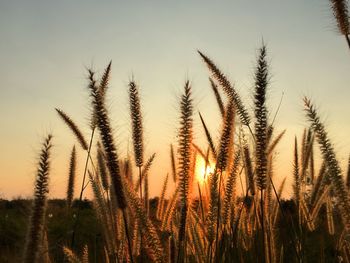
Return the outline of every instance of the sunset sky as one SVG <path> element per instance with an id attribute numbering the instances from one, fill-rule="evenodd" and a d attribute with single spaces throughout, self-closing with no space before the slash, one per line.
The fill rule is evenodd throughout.
<path id="1" fill-rule="evenodd" d="M 144 116 L 146 151 L 146 158 L 156 151 L 157 156 L 150 175 L 151 195 L 158 195 L 165 175 L 170 170 L 169 144 L 176 142 L 176 129 L 178 125 L 178 99 L 186 79 L 190 80 L 194 91 L 195 107 L 195 139 L 204 149 L 203 133 L 197 112 L 201 111 L 214 136 L 218 136 L 220 116 L 208 81 L 209 72 L 196 52 L 197 48 L 211 57 L 235 85 L 251 113 L 254 65 L 257 51 L 263 40 L 267 44 L 271 69 L 271 83 L 269 88 L 268 101 L 271 118 L 284 91 L 284 98 L 275 125 L 276 133 L 287 128 L 287 133 L 278 148 L 275 165 L 277 183 L 283 178 L 291 176 L 294 135 L 300 136 L 307 124 L 303 110 L 302 97 L 307 94 L 315 103 L 326 124 L 340 161 L 345 169 L 350 149 L 350 86 L 350 54 L 344 38 L 337 33 L 328 0 L 264 1 L 142 1 L 14 1 L 0 2 L 0 121 L 0 198 L 28 197 L 32 196 L 37 157 L 42 140 L 47 133 L 53 133 L 52 168 L 50 178 L 50 197 L 64 197 L 68 172 L 69 153 L 76 140 L 55 113 L 54 107 L 62 108 L 78 123 L 85 135 L 89 137 L 89 98 L 87 89 L 86 68 L 91 66 L 100 75 L 109 61 L 113 61 L 108 103 L 120 155 L 126 157 L 128 146 L 132 151 L 127 86 L 132 76 L 140 86 Z M 77 194 L 86 154 L 79 148 Z"/>

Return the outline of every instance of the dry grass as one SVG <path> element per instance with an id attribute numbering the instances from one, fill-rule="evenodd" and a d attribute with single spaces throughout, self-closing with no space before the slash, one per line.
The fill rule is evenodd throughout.
<path id="1" fill-rule="evenodd" d="M 94 72 L 89 71 L 89 89 L 92 100 L 91 144 L 87 144 L 77 125 L 61 110 L 57 110 L 60 116 L 71 129 L 88 156 L 86 166 L 94 196 L 94 207 L 102 229 L 105 254 L 98 262 L 266 262 L 302 262 L 311 262 L 315 256 L 308 250 L 307 236 L 325 229 L 321 225 L 326 223 L 328 233 L 322 233 L 323 237 L 329 235 L 336 241 L 339 256 L 346 260 L 350 253 L 350 245 L 346 237 L 350 227 L 349 172 L 346 183 L 324 125 L 310 100 L 305 99 L 305 110 L 310 126 L 301 140 L 295 139 L 294 156 L 293 186 L 292 209 L 295 213 L 281 206 L 281 197 L 286 181 L 285 177 L 277 191 L 273 180 L 281 175 L 275 174 L 274 152 L 285 131 L 275 135 L 273 126 L 269 119 L 266 97 L 269 81 L 266 46 L 259 49 L 255 74 L 254 99 L 254 115 L 250 116 L 238 94 L 225 76 L 207 56 L 199 52 L 215 79 L 210 81 L 222 119 L 219 139 L 215 142 L 203 117 L 199 115 L 207 141 L 206 145 L 198 146 L 193 139 L 193 102 L 191 85 L 187 80 L 180 101 L 180 111 L 177 147 L 171 141 L 169 166 L 158 201 L 155 208 L 150 207 L 148 176 L 155 154 L 144 162 L 143 130 L 141 104 L 138 87 L 134 81 L 129 82 L 130 108 L 134 156 L 119 157 L 105 100 L 111 69 L 111 62 L 107 67 L 100 81 L 96 81 Z M 25 254 L 26 262 L 37 262 L 38 255 L 43 252 L 39 243 L 44 235 L 43 229 L 49 164 L 50 136 L 44 144 L 40 159 L 35 195 L 33 214 Z M 89 253 L 87 248 L 81 253 L 65 240 L 63 250 L 68 262 L 89 262 Z M 75 148 L 72 149 L 67 194 L 67 203 L 69 208 L 73 198 L 75 170 Z M 204 171 L 206 179 L 198 182 L 196 159 L 202 157 L 205 161 Z M 322 154 L 323 164 L 317 171 L 314 159 L 316 150 Z M 168 199 L 164 198 L 169 190 L 169 174 L 176 186 Z M 138 170 L 138 178 L 133 178 L 133 170 Z M 220 88 L 225 92 L 226 97 L 221 99 Z M 89 154 L 96 151 L 96 162 Z M 99 137 L 92 137 L 95 129 L 99 132 Z M 279 239 L 287 233 L 289 241 Z M 254 133 L 248 126 L 254 122 Z M 339 212 L 343 222 L 336 221 Z M 326 217 L 321 216 L 324 209 Z M 209 165 L 214 170 L 208 171 Z"/>

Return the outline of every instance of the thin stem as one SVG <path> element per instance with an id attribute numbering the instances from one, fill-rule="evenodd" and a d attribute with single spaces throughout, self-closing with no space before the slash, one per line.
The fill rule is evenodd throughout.
<path id="1" fill-rule="evenodd" d="M 140 195 L 140 199 L 142 206 L 144 205 L 143 201 L 142 190 L 142 175 L 141 166 L 138 167 L 139 174 L 139 178 L 140 184 L 139 182 Z M 143 253 L 142 240 L 142 229 L 140 226 L 139 230 L 140 228 L 140 262 L 142 263 L 143 261 L 143 255 L 142 251 Z"/>
<path id="2" fill-rule="evenodd" d="M 273 127 L 274 122 L 277 116 L 277 115 L 279 112 L 283 99 L 284 95 L 284 91 L 283 90 L 281 97 L 277 108 L 272 121 L 271 123 L 271 127 Z"/>
<path id="3" fill-rule="evenodd" d="M 265 231 L 264 224 L 265 226 L 264 219 L 264 200 L 263 189 L 261 189 L 260 192 L 260 196 L 261 214 L 261 218 L 262 236 L 262 242 L 263 258 L 263 262 L 266 262 L 266 258 L 265 243 Z"/>
<path id="4" fill-rule="evenodd" d="M 199 182 L 197 182 L 199 195 L 200 201 L 200 205 L 202 217 L 203 223 L 205 220 L 204 215 L 204 211 L 202 199 L 202 196 L 200 187 Z"/>
<path id="5" fill-rule="evenodd" d="M 215 255 L 217 256 L 218 245 L 219 231 L 220 218 L 221 204 L 221 186 L 222 174 L 222 170 L 220 170 L 219 187 L 218 200 L 218 204 L 217 221 L 216 237 L 215 244 Z"/>
<path id="6" fill-rule="evenodd" d="M 125 233 L 127 237 L 128 245 L 129 254 L 131 263 L 135 262 L 133 260 L 132 250 L 131 243 L 131 242 L 129 234 L 128 225 L 126 215 L 126 210 L 124 209 L 122 210 L 124 222 Z"/>
<path id="7" fill-rule="evenodd" d="M 90 141 L 88 149 L 87 156 L 84 169 L 83 179 L 80 193 L 79 200 L 78 212 L 77 215 L 73 229 L 71 241 L 71 247 L 74 248 L 75 236 L 76 231 L 78 224 L 79 219 L 81 210 L 81 205 L 83 193 L 86 186 L 85 185 L 86 176 L 88 164 L 89 161 L 92 144 L 95 130 L 95 128 L 93 128 L 91 134 Z"/>

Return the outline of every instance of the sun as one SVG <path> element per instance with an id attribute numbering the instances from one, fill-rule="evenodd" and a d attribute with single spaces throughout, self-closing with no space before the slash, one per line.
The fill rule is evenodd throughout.
<path id="1" fill-rule="evenodd" d="M 212 169 L 209 161 L 206 165 L 206 163 L 205 159 L 200 156 L 197 156 L 196 163 L 195 174 L 197 181 L 201 184 L 205 183 L 210 173 L 212 173 Z"/>

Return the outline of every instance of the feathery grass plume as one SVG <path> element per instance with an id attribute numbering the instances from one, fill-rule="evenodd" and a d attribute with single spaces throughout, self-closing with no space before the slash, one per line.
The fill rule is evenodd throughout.
<path id="1" fill-rule="evenodd" d="M 225 115 L 220 141 L 219 149 L 217 159 L 216 168 L 220 170 L 221 172 L 225 170 L 226 169 L 229 158 L 229 156 L 231 152 L 233 144 L 234 126 L 235 114 L 235 110 L 234 105 L 232 101 L 230 101 L 227 106 L 226 110 L 225 111 Z"/>
<path id="2" fill-rule="evenodd" d="M 111 220 L 108 213 L 108 207 L 102 193 L 102 190 L 98 182 L 94 178 L 90 171 L 88 171 L 89 178 L 93 192 L 95 200 L 94 200 L 96 213 L 97 217 L 101 220 L 99 220 L 102 226 L 103 232 L 104 237 L 108 252 L 109 256 L 112 257 L 115 255 L 116 246 L 114 237 L 113 236 L 113 229 L 112 225 Z"/>
<path id="3" fill-rule="evenodd" d="M 195 251 L 194 254 L 196 256 L 197 260 L 196 262 L 205 262 L 205 252 L 204 248 L 203 239 L 200 235 L 199 232 L 200 231 L 198 226 L 197 222 L 195 222 L 191 221 L 189 225 L 189 226 L 191 241 L 193 241 L 189 243 L 193 244 L 194 250 Z"/>
<path id="4" fill-rule="evenodd" d="M 303 217 L 307 227 L 309 231 L 314 231 L 315 227 L 313 223 L 309 208 L 308 207 L 304 199 L 301 199 L 300 202 L 300 216 Z"/>
<path id="5" fill-rule="evenodd" d="M 156 153 L 153 153 L 149 158 L 143 168 L 141 173 L 141 177 L 139 177 L 137 183 L 135 185 L 135 191 L 136 191 L 140 190 L 138 189 L 141 181 L 144 180 L 144 179 L 148 173 L 152 165 L 156 155 Z"/>
<path id="6" fill-rule="evenodd" d="M 243 153 L 245 170 L 246 177 L 248 181 L 248 187 L 251 194 L 253 197 L 255 194 L 255 185 L 254 174 L 252 164 L 252 162 L 248 145 L 244 145 L 243 149 Z"/>
<path id="7" fill-rule="evenodd" d="M 138 87 L 134 81 L 130 81 L 129 86 L 129 93 L 130 107 L 132 126 L 132 136 L 133 140 L 134 152 L 135 162 L 137 167 L 141 167 L 143 164 L 143 153 L 144 149 L 143 144 L 143 131 L 142 118 L 140 100 Z"/>
<path id="8" fill-rule="evenodd" d="M 294 197 L 296 201 L 297 205 L 299 203 L 300 199 L 300 180 L 299 169 L 299 165 L 298 148 L 297 139 L 295 136 L 294 158 L 293 168 L 294 182 L 294 186 L 293 184 L 294 192 Z"/>
<path id="9" fill-rule="evenodd" d="M 146 173 L 144 177 L 144 204 L 146 215 L 149 216 L 149 188 L 148 173 Z"/>
<path id="10" fill-rule="evenodd" d="M 326 208 L 327 220 L 328 232 L 330 235 L 334 235 L 335 234 L 334 223 L 333 212 L 331 200 L 329 195 L 326 202 Z"/>
<path id="11" fill-rule="evenodd" d="M 273 133 L 274 133 L 274 128 L 271 124 L 267 126 L 267 130 L 266 134 L 267 140 L 266 138 L 267 144 L 268 145 L 269 145 L 271 141 Z"/>
<path id="12" fill-rule="evenodd" d="M 165 194 L 167 189 L 168 181 L 169 174 L 167 174 L 165 178 L 161 193 L 157 209 L 157 213 L 156 214 L 157 218 L 161 218 L 163 213 L 164 207 L 164 202 Z"/>
<path id="13" fill-rule="evenodd" d="M 125 184 L 126 188 L 126 193 L 130 207 L 135 216 L 139 222 L 140 226 L 143 230 L 144 235 L 143 236 L 144 241 L 145 239 L 145 244 L 146 250 L 151 258 L 153 262 L 163 262 L 164 260 L 163 255 L 164 257 L 164 249 L 160 240 L 158 236 L 156 228 L 154 226 L 147 216 L 140 199 L 137 196 L 130 184 Z"/>
<path id="14" fill-rule="evenodd" d="M 170 144 L 170 151 L 171 165 L 173 178 L 173 182 L 176 183 L 177 179 L 177 175 L 176 164 L 174 151 L 173 146 L 174 145 Z"/>
<path id="15" fill-rule="evenodd" d="M 219 70 L 212 60 L 205 56 L 202 52 L 198 51 L 199 54 L 202 58 L 212 73 L 214 78 L 215 78 L 222 87 L 224 91 L 229 98 L 234 101 L 235 107 L 237 111 L 241 121 L 244 125 L 249 126 L 250 122 L 250 118 L 248 113 L 242 102 L 240 97 L 225 75 Z"/>
<path id="16" fill-rule="evenodd" d="M 96 86 L 94 85 L 90 85 L 90 90 L 93 101 L 94 110 L 96 118 L 96 123 L 100 132 L 101 139 L 106 156 L 106 162 L 117 199 L 119 208 L 124 210 L 127 206 L 125 198 L 124 191 L 121 179 L 121 175 L 120 170 L 118 156 L 112 133 L 110 122 L 107 110 L 105 106 L 104 101 Z M 94 73 L 90 70 L 90 79 L 93 79 Z"/>
<path id="17" fill-rule="evenodd" d="M 275 200 L 272 210 L 273 211 L 271 217 L 272 215 L 272 226 L 276 226 L 278 216 L 279 206 L 278 202 L 279 201 Z M 285 177 L 280 185 L 280 186 L 278 190 L 277 195 L 278 199 L 280 199 L 283 191 L 284 189 L 285 184 L 286 180 L 286 177 Z"/>
<path id="18" fill-rule="evenodd" d="M 347 173 L 346 180 L 346 185 L 349 192 L 350 189 L 350 155 L 348 161 Z"/>
<path id="19" fill-rule="evenodd" d="M 199 113 L 200 119 L 203 126 L 208 143 L 214 158 L 215 160 L 217 157 L 217 152 L 211 135 L 208 129 L 200 112 Z"/>
<path id="20" fill-rule="evenodd" d="M 74 191 L 76 172 L 76 150 L 74 145 L 71 154 L 69 170 L 68 184 L 67 189 L 67 207 L 69 208 L 71 207 L 74 195 Z"/>
<path id="21" fill-rule="evenodd" d="M 99 92 L 102 98 L 105 98 L 106 91 L 108 87 L 108 81 L 109 83 L 111 69 L 112 61 L 110 61 L 105 70 L 101 78 L 101 80 L 99 86 Z"/>
<path id="22" fill-rule="evenodd" d="M 310 159 L 311 154 L 313 147 L 314 136 L 313 135 L 311 129 L 309 129 L 307 133 L 307 135 L 303 144 L 303 148 L 302 151 L 303 153 L 302 155 L 301 166 L 302 164 L 300 178 L 301 181 L 305 181 L 305 175 Z"/>
<path id="23" fill-rule="evenodd" d="M 266 176 L 267 170 L 267 120 L 266 97 L 266 91 L 268 83 L 268 65 L 266 59 L 266 48 L 264 44 L 259 50 L 259 54 L 255 74 L 255 90 L 254 94 L 255 112 L 255 116 L 256 120 L 255 125 L 256 149 L 256 180 L 259 190 L 265 189 L 267 180 Z"/>
<path id="24" fill-rule="evenodd" d="M 101 98 L 102 101 L 105 102 L 105 95 L 107 90 L 110 77 L 111 67 L 112 61 L 110 61 L 110 62 L 105 69 L 100 81 L 99 86 L 94 78 L 94 73 L 92 70 L 88 69 L 89 77 L 88 75 L 89 82 L 88 89 L 97 93 L 100 94 Z M 91 122 L 90 126 L 93 131 L 95 129 L 97 120 L 96 119 L 96 114 L 94 110 L 93 109 Z M 92 100 L 92 102 L 94 108 L 94 103 Z"/>
<path id="25" fill-rule="evenodd" d="M 329 172 L 329 176 L 333 186 L 334 192 L 340 211 L 343 222 L 348 231 L 350 228 L 350 203 L 347 190 L 342 175 L 340 167 L 335 155 L 334 149 L 328 137 L 328 135 L 323 124 L 320 119 L 314 107 L 311 103 L 309 99 L 304 98 L 305 107 L 308 119 L 311 123 L 316 136 L 316 138 L 320 146 L 321 153 L 323 158 L 326 163 Z"/>
<path id="26" fill-rule="evenodd" d="M 63 248 L 63 252 L 67 261 L 70 263 L 82 263 L 78 256 L 69 248 L 65 246 Z"/>
<path id="27" fill-rule="evenodd" d="M 90 125 L 91 130 L 94 131 L 96 127 L 97 123 L 97 116 L 95 110 L 94 100 L 94 96 L 100 95 L 100 90 L 98 86 L 97 82 L 95 79 L 95 73 L 90 69 L 88 69 L 88 77 L 89 83 L 87 87 L 90 92 L 90 96 L 92 99 L 91 104 L 92 102 L 92 109 Z M 105 101 L 105 97 L 103 96 L 101 96 L 100 100 L 104 103 Z"/>
<path id="28" fill-rule="evenodd" d="M 126 228 L 124 224 L 124 221 L 121 220 L 120 223 L 124 226 L 120 228 L 120 232 L 119 235 L 120 239 L 119 245 L 117 249 L 117 257 L 118 261 L 119 261 L 123 262 L 125 257 L 126 252 L 125 249 L 126 248 L 125 243 L 126 243 L 125 236 L 126 236 L 125 231 Z M 110 261 L 114 262 L 116 261 L 112 259 Z"/>
<path id="29" fill-rule="evenodd" d="M 332 11 L 333 9 L 333 14 L 336 20 L 339 33 L 347 37 L 350 33 L 349 15 L 348 8 L 348 1 L 344 0 L 330 0 Z"/>
<path id="30" fill-rule="evenodd" d="M 161 218 L 162 225 L 161 227 L 161 231 L 169 231 L 170 229 L 170 224 L 174 214 L 176 208 L 176 204 L 178 199 L 179 191 L 179 187 L 177 187 L 171 198 L 168 203 L 167 207 Z"/>
<path id="31" fill-rule="evenodd" d="M 139 223 L 137 219 L 135 219 L 134 227 L 133 232 L 132 238 L 133 250 L 134 257 L 137 258 L 137 256 L 140 252 L 140 234 L 139 236 L 140 231 L 139 227 Z"/>
<path id="32" fill-rule="evenodd" d="M 327 171 L 326 170 L 326 165 L 324 161 L 323 162 L 319 171 L 318 176 L 315 183 L 313 188 L 312 191 L 310 201 L 311 204 L 315 203 L 318 198 L 318 196 L 321 189 L 322 191 L 322 187 L 324 187 L 324 179 L 326 175 Z"/>
<path id="33" fill-rule="evenodd" d="M 225 112 L 224 103 L 223 103 L 220 93 L 219 93 L 217 85 L 215 83 L 212 78 L 209 78 L 210 83 L 216 99 L 220 112 L 223 118 L 225 114 Z"/>
<path id="34" fill-rule="evenodd" d="M 305 152 L 306 147 L 307 135 L 307 130 L 308 129 L 304 128 L 302 137 L 301 142 L 301 148 L 300 152 L 301 166 L 303 165 L 303 160 L 305 159 L 304 157 L 306 150 Z"/>
<path id="35" fill-rule="evenodd" d="M 192 96 L 191 87 L 189 81 L 186 81 L 184 88 L 184 92 L 181 97 L 180 106 L 181 111 L 180 122 L 178 149 L 179 153 L 178 160 L 179 165 L 178 174 L 180 193 L 180 202 L 181 210 L 179 232 L 178 234 L 179 246 L 178 258 L 183 243 L 185 239 L 187 217 L 188 209 L 189 187 L 191 175 L 190 173 L 191 167 L 192 144 L 193 134 L 193 113 Z"/>
<path id="36" fill-rule="evenodd" d="M 82 133 L 79 129 L 78 127 L 68 115 L 60 109 L 56 108 L 56 112 L 58 113 L 61 118 L 71 130 L 73 132 L 81 146 L 84 150 L 88 150 L 88 145 Z"/>
<path id="37" fill-rule="evenodd" d="M 330 186 L 325 186 L 321 191 L 321 192 L 319 195 L 318 199 L 316 199 L 314 203 L 312 205 L 310 215 L 311 213 L 311 218 L 312 222 L 315 222 L 318 217 L 319 212 L 322 206 L 326 201 L 328 197 L 330 188 Z"/>
<path id="38" fill-rule="evenodd" d="M 314 184 L 315 176 L 315 168 L 314 153 L 314 147 L 311 148 L 310 156 L 310 160 L 309 164 L 310 174 L 311 182 L 312 186 Z"/>
<path id="39" fill-rule="evenodd" d="M 284 135 L 286 131 L 287 130 L 283 130 L 271 143 L 269 146 L 267 151 L 268 155 L 272 154 L 272 152 L 273 152 L 275 148 L 278 144 Z"/>
<path id="40" fill-rule="evenodd" d="M 235 199 L 236 185 L 235 187 L 238 169 L 238 168 L 241 156 L 239 149 L 235 154 L 234 161 L 231 170 L 227 179 L 223 207 L 223 224 L 225 225 L 227 224 L 230 210 L 231 203 L 235 204 Z M 234 214 L 230 216 L 234 217 Z M 234 209 L 231 210 L 234 211 Z"/>
<path id="41" fill-rule="evenodd" d="M 132 168 L 131 161 L 130 157 L 128 157 L 124 160 L 123 166 L 123 170 L 125 177 L 130 181 L 128 182 L 133 182 L 133 173 Z"/>
<path id="42" fill-rule="evenodd" d="M 108 170 L 107 172 L 106 166 L 105 159 L 104 155 L 103 150 L 100 143 L 98 141 L 97 146 L 97 158 L 99 175 L 101 179 L 102 186 L 105 191 L 108 191 L 109 187 Z"/>
<path id="43" fill-rule="evenodd" d="M 265 211 L 268 213 L 266 214 L 270 214 L 272 206 L 271 201 L 272 203 L 272 187 L 271 182 L 274 174 L 273 165 L 273 159 L 271 155 L 268 159 L 268 163 L 267 176 L 269 178 L 268 180 L 264 198 L 265 203 Z"/>
<path id="44" fill-rule="evenodd" d="M 117 201 L 118 207 L 123 211 L 123 215 L 125 230 L 128 242 L 129 255 L 132 263 L 133 261 L 130 240 L 127 223 L 126 214 L 127 203 L 126 202 L 124 188 L 121 176 L 118 156 L 112 133 L 112 129 L 110 123 L 107 110 L 103 99 L 96 85 L 89 85 L 90 90 L 90 94 L 93 100 L 94 115 L 96 119 L 96 124 L 100 132 L 101 139 L 106 156 L 106 162 L 109 173 Z M 89 78 L 93 84 L 94 77 L 94 73 L 89 69 Z"/>
<path id="45" fill-rule="evenodd" d="M 207 217 L 207 238 L 210 245 L 212 244 L 215 238 L 215 228 L 217 223 L 218 209 L 218 200 L 219 196 L 218 185 L 218 176 L 217 171 L 213 171 L 215 172 L 209 176 L 210 193 L 209 208 L 209 209 Z"/>
<path id="46" fill-rule="evenodd" d="M 47 200 L 48 188 L 48 184 L 50 165 L 50 151 L 52 146 L 51 142 L 52 138 L 52 135 L 48 135 L 45 140 L 42 146 L 39 158 L 37 174 L 36 175 L 34 191 L 34 198 L 33 202 L 32 209 L 28 231 L 24 251 L 24 257 L 23 262 L 28 263 L 34 262 L 33 263 L 37 262 L 41 245 L 43 233 Z"/>

